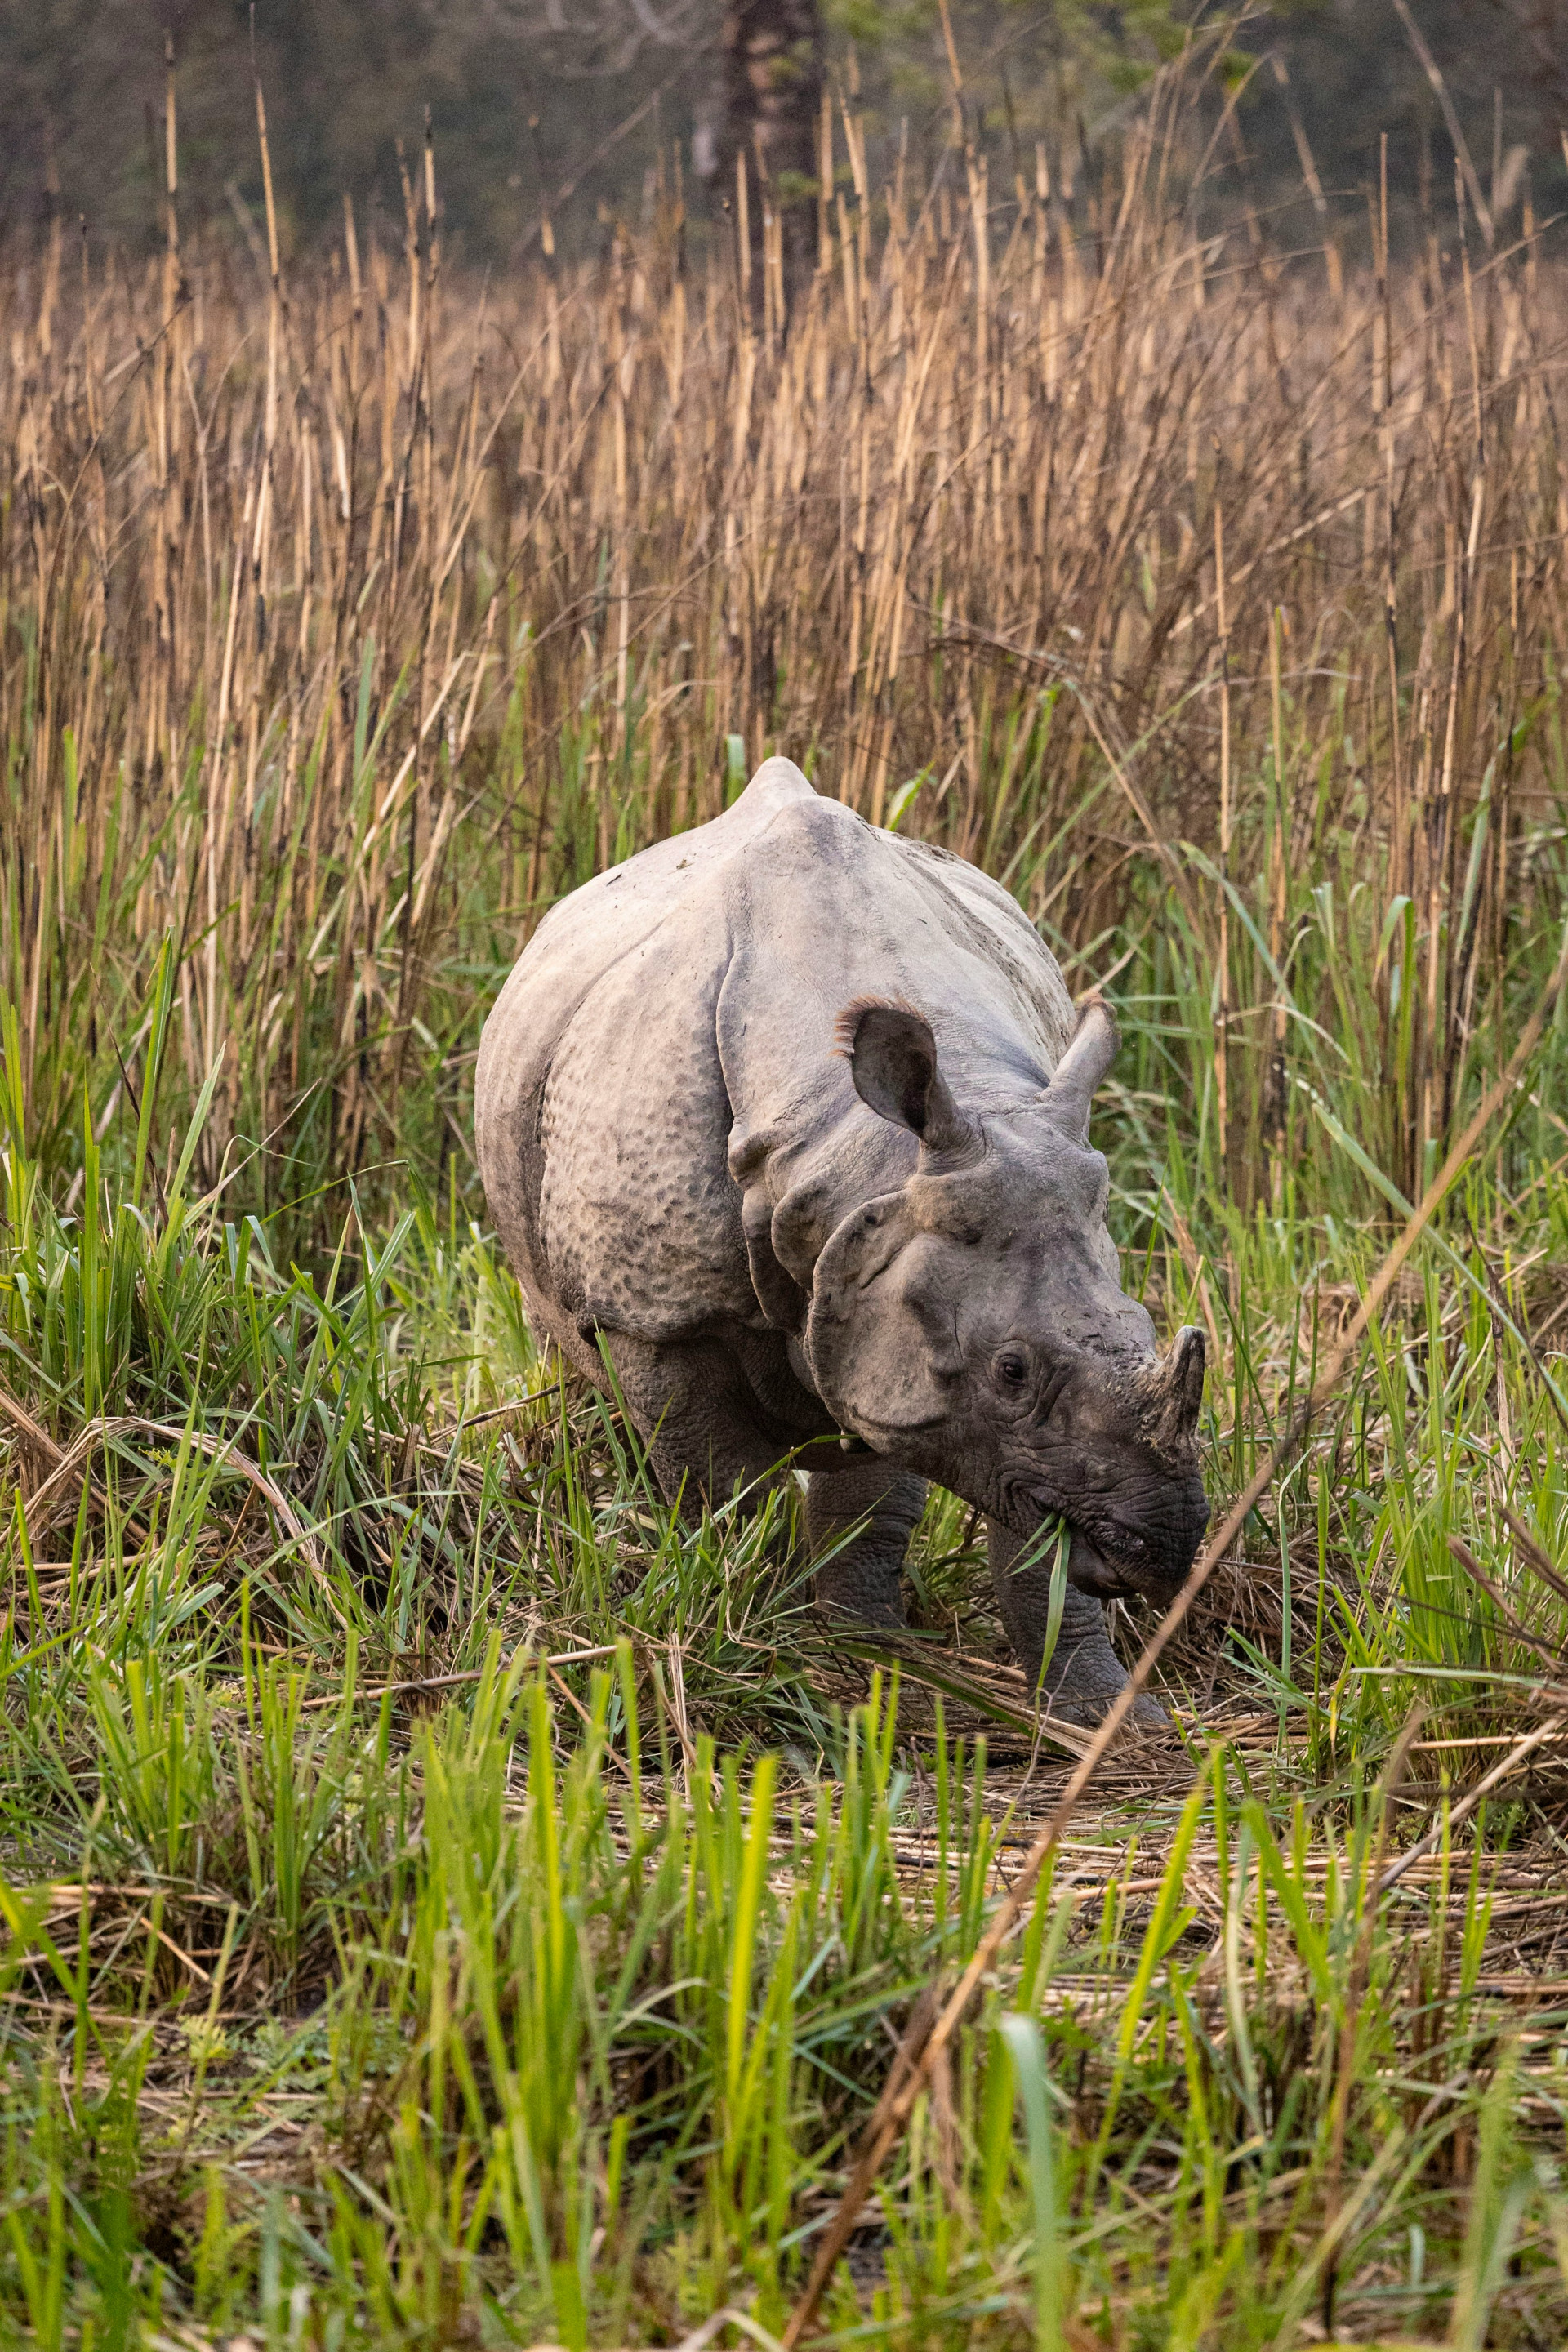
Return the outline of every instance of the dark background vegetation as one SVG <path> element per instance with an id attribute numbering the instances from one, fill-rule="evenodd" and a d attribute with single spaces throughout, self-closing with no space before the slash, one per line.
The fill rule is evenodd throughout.
<path id="1" fill-rule="evenodd" d="M 397 145 L 416 157 L 430 114 L 447 251 L 495 268 L 516 262 L 535 240 L 547 205 L 567 247 L 591 242 L 606 215 L 636 215 L 647 202 L 650 172 L 679 145 L 696 236 L 727 184 L 724 50 L 727 16 L 812 16 L 805 0 L 258 0 L 254 54 L 266 89 L 286 245 L 297 252 L 337 221 L 344 191 L 402 232 Z M 57 202 L 100 239 L 150 248 L 163 236 L 160 212 L 165 30 L 177 56 L 182 193 L 191 227 L 240 234 L 236 201 L 260 209 L 247 0 L 6 0 L 0 7 L 0 228 L 25 226 Z M 1452 185 L 1453 156 L 1440 106 L 1392 0 L 1282 0 L 1237 18 L 1236 58 L 1262 58 L 1216 157 L 1214 199 L 1278 210 L 1300 198 L 1302 172 L 1292 103 L 1327 194 L 1356 223 L 1385 131 L 1397 209 L 1415 201 L 1426 157 L 1439 198 Z M 1218 13 L 1198 0 L 1127 0 L 1123 5 L 958 0 L 951 14 L 971 134 L 991 149 L 999 201 L 1042 140 L 1053 169 L 1082 170 L 1127 116 L 1133 89 L 1194 16 L 1213 24 Z M 1560 131 L 1568 118 L 1568 0 L 1413 0 L 1413 12 L 1444 78 L 1483 184 L 1528 169 L 1540 209 L 1568 192 Z M 918 163 L 948 138 L 951 90 L 940 9 L 931 0 L 826 0 L 821 17 L 829 89 L 858 93 L 887 165 L 902 135 Z"/>

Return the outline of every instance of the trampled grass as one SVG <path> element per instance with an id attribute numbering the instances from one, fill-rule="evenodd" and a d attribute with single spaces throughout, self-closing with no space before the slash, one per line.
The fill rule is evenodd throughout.
<path id="1" fill-rule="evenodd" d="M 786 749 L 869 815 L 931 833 L 1006 877 L 1080 983 L 1109 974 L 1128 1035 L 1101 1121 L 1128 1285 L 1212 1336 L 1205 1454 L 1215 1502 L 1244 1485 L 1545 985 L 1564 921 L 1560 264 L 1533 221 L 1433 218 L 1425 253 L 1288 257 L 1277 223 L 1209 233 L 1177 74 L 1100 184 L 996 187 L 958 150 L 932 189 L 870 189 L 854 117 L 817 282 L 784 335 L 771 225 L 763 285 L 687 248 L 674 173 L 595 266 L 479 293 L 444 275 L 428 167 L 401 258 L 348 223 L 342 255 L 262 271 L 180 218 L 155 268 L 68 260 L 58 226 L 5 275 L 0 599 L 5 1586 L 0 1641 L 0 2337 L 50 2346 L 629 2343 L 775 2339 L 915 2001 L 962 1964 L 1065 1771 L 998 1656 L 966 1512 L 932 1497 L 894 1682 L 813 1624 L 781 1505 L 672 1519 L 620 1418 L 536 1353 L 471 1178 L 466 1087 L 479 1019 L 540 908 L 606 860 L 718 809 L 763 748 Z M 1163 1664 L 1181 1736 L 1113 1756 L 886 2175 L 821 2317 L 836 2343 L 1247 2347 L 1326 2340 L 1555 2346 L 1568 2322 L 1566 1787 L 1568 1783 L 1568 1191 L 1563 1013 L 1342 1386 Z"/>

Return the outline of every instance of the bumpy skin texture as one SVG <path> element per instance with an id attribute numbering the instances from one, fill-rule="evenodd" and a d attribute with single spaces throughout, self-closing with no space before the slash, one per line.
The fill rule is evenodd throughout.
<path id="1" fill-rule="evenodd" d="M 809 1469 L 807 1515 L 822 1604 L 872 1623 L 899 1622 L 901 1561 L 930 1478 L 985 1512 L 1000 1606 L 1022 1664 L 1038 1677 L 1050 1578 L 1026 1559 L 1043 1521 L 1058 1511 L 1072 1524 L 1068 1603 L 1042 1690 L 1058 1715 L 1096 1720 L 1125 1679 L 1106 1638 L 1100 1601 L 1120 1592 L 1168 1600 L 1190 1566 L 1207 1517 L 1193 1439 L 1204 1374 L 1201 1335 L 1189 1331 L 1160 1360 L 1147 1314 L 1122 1294 L 1105 1220 L 1106 1165 L 1087 1144 L 1088 1101 L 1116 1043 L 1103 1007 L 1076 1019 L 1057 964 L 1009 896 L 963 859 L 879 831 L 773 759 L 725 815 L 602 875 L 552 910 L 518 964 L 485 1027 L 475 1087 L 479 1155 L 491 1211 L 537 1328 L 594 1381 L 607 1350 L 665 1492 L 692 1504 L 766 1478 L 789 1454 Z"/>

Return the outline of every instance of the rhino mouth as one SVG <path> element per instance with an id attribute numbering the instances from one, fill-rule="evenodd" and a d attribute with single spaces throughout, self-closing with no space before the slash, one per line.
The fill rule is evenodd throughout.
<path id="1" fill-rule="evenodd" d="M 1178 1557 L 1167 1557 L 1167 1548 L 1158 1536 L 1123 1528 L 1098 1511 L 1092 1524 L 1066 1505 L 1061 1496 L 1020 1479 L 1006 1496 L 1005 1519 L 1019 1535 L 1035 1543 L 1051 1520 L 1065 1520 L 1068 1531 L 1068 1580 L 1076 1590 L 1102 1601 L 1144 1598 L 1160 1607 L 1168 1604 L 1181 1586 L 1197 1543 L 1187 1545 Z M 1055 1543 L 1048 1542 L 1043 1558 L 1047 1569 L 1055 1556 Z"/>
<path id="2" fill-rule="evenodd" d="M 1019 1507 L 1006 1516 L 1016 1531 L 1034 1546 L 1052 1521 L 1065 1519 L 1068 1535 L 1068 1580 L 1074 1588 L 1104 1600 L 1131 1597 L 1145 1589 L 1131 1562 L 1065 1513 L 1053 1502 L 1038 1496 L 1019 1496 Z M 1056 1557 L 1056 1542 L 1048 1537 L 1040 1561 L 1048 1570 Z"/>
<path id="3" fill-rule="evenodd" d="M 1145 1570 L 1127 1558 L 1096 1541 L 1088 1532 L 1069 1520 L 1070 1542 L 1068 1568 L 1068 1580 L 1076 1589 L 1103 1600 L 1133 1598 L 1148 1592 L 1152 1580 Z"/>
<path id="4" fill-rule="evenodd" d="M 1163 1605 L 1172 1598 L 1182 1580 L 1163 1575 L 1137 1538 L 1123 1546 L 1103 1529 L 1091 1531 L 1069 1514 L 1062 1513 L 1068 1529 L 1068 1580 L 1077 1590 L 1102 1601 L 1144 1598 Z M 1058 1514 L 1058 1507 L 1040 1501 L 1037 1522 Z"/>

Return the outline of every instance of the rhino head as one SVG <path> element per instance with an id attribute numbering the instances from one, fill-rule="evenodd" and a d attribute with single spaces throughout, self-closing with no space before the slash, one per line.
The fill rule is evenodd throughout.
<path id="1" fill-rule="evenodd" d="M 1089 1103 L 1118 1047 L 1110 1011 L 1093 999 L 1044 1093 L 1001 1108 L 960 1108 L 942 1076 L 931 1025 L 914 1007 L 861 999 L 841 1016 L 838 1040 L 863 1102 L 920 1139 L 917 1168 L 899 1189 L 870 1200 L 838 1224 L 817 1259 L 804 1346 L 818 1392 L 838 1423 L 880 1454 L 947 1486 L 1026 1539 L 1058 1513 L 1070 1526 L 1069 1580 L 1101 1598 L 1142 1594 L 1161 1604 L 1172 1599 L 1192 1563 L 1208 1520 L 1195 1444 L 1205 1360 L 1202 1332 L 1187 1328 L 1162 1357 L 1146 1310 L 1121 1291 L 1105 1220 L 1108 1167 L 1087 1142 Z"/>

